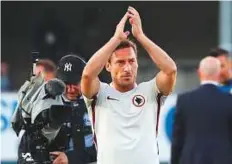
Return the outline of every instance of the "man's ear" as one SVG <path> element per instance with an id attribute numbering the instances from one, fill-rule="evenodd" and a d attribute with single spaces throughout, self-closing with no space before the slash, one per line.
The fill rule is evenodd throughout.
<path id="1" fill-rule="evenodd" d="M 197 69 L 197 73 L 200 79 L 201 79 L 201 72 L 199 68 Z"/>
<path id="2" fill-rule="evenodd" d="M 111 63 L 108 61 L 105 66 L 106 70 L 109 72 L 111 72 Z"/>

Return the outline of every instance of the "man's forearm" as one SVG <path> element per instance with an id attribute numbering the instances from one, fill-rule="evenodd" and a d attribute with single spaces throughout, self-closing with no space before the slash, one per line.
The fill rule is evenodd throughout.
<path id="1" fill-rule="evenodd" d="M 88 62 L 83 72 L 84 77 L 86 75 L 94 79 L 98 76 L 103 69 L 109 58 L 113 52 L 120 43 L 121 41 L 119 39 L 112 37 L 107 43 L 92 56 Z"/>
<path id="2" fill-rule="evenodd" d="M 157 45 L 151 41 L 148 37 L 143 34 L 139 36 L 138 35 L 137 39 L 144 48 L 148 53 L 152 59 L 155 64 L 156 64 L 158 68 L 166 74 L 171 74 L 177 70 L 176 65 L 174 61 L 168 56 L 168 54 Z"/>

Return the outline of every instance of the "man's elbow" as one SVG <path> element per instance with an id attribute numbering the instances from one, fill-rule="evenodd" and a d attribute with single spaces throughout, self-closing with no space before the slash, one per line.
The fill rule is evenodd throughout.
<path id="1" fill-rule="evenodd" d="M 93 78 L 93 77 L 87 74 L 82 74 L 81 85 L 81 91 L 84 96 L 88 98 L 92 98 L 98 91 L 100 86 L 99 80 L 97 78 Z"/>
<path id="2" fill-rule="evenodd" d="M 87 86 L 90 86 L 91 82 L 91 76 L 87 74 L 86 74 L 83 72 L 81 79 L 81 89 L 82 93 L 88 92 L 89 87 Z"/>
<path id="3" fill-rule="evenodd" d="M 92 77 L 88 74 L 83 73 L 81 78 L 83 82 L 84 81 L 89 81 L 91 78 Z"/>
<path id="4" fill-rule="evenodd" d="M 82 79 L 86 79 L 90 77 L 90 74 L 87 67 L 86 65 L 82 72 Z"/>
<path id="5" fill-rule="evenodd" d="M 176 75 L 177 73 L 177 67 L 175 63 L 173 61 L 173 63 L 169 65 L 169 68 L 164 72 L 168 75 Z"/>
<path id="6" fill-rule="evenodd" d="M 93 68 L 90 68 L 87 64 L 82 72 L 82 80 L 88 80 L 86 81 L 93 80 L 97 77 L 97 74 L 96 76 L 94 70 L 91 69 Z"/>
<path id="7" fill-rule="evenodd" d="M 82 81 L 91 81 L 89 80 L 93 79 L 93 77 L 90 71 L 89 72 L 87 67 L 85 67 L 82 73 L 82 78 L 81 76 Z"/>

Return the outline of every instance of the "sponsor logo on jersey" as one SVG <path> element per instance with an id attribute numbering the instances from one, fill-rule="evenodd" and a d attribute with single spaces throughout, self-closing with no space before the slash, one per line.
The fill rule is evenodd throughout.
<path id="1" fill-rule="evenodd" d="M 120 100 L 109 96 L 107 96 L 107 100 L 113 100 L 118 101 Z"/>

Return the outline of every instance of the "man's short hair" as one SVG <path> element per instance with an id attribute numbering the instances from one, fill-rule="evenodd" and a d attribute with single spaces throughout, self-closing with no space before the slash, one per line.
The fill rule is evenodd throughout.
<path id="1" fill-rule="evenodd" d="M 219 47 L 215 47 L 217 48 L 212 48 L 209 53 L 209 56 L 216 57 L 222 56 L 223 55 L 227 57 L 229 57 L 229 52 L 226 50 Z"/>
<path id="2" fill-rule="evenodd" d="M 132 41 L 128 39 L 123 41 L 116 47 L 116 49 L 112 52 L 114 52 L 120 49 L 129 48 L 131 47 L 134 51 L 137 57 L 137 48 L 136 44 Z M 108 61 L 109 62 L 111 62 L 111 55 Z"/>
<path id="3" fill-rule="evenodd" d="M 131 47 L 134 51 L 137 56 L 137 48 L 136 44 L 132 41 L 128 39 L 124 41 L 123 41 L 118 45 L 114 51 L 114 52 L 120 49 L 126 48 L 130 48 Z"/>
<path id="4" fill-rule="evenodd" d="M 36 66 L 40 66 L 44 67 L 45 72 L 50 72 L 55 73 L 56 71 L 56 66 L 54 62 L 49 59 L 40 59 L 36 64 Z"/>

